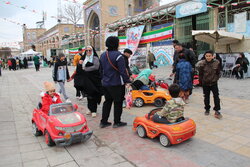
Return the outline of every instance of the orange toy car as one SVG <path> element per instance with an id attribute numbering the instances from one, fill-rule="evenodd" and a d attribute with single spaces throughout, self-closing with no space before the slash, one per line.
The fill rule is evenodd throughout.
<path id="1" fill-rule="evenodd" d="M 155 103 L 153 104 L 157 107 L 162 107 L 165 103 L 166 99 L 167 101 L 173 98 L 165 91 L 157 91 L 155 88 L 151 87 L 150 90 L 132 90 L 132 99 L 136 107 L 141 107 L 145 104 L 143 103 Z"/>
<path id="2" fill-rule="evenodd" d="M 156 112 L 161 110 L 163 108 L 155 108 L 157 109 L 153 109 L 150 113 L 145 115 L 145 117 L 136 117 L 133 123 L 133 130 L 136 131 L 139 137 L 143 138 L 147 136 L 150 138 L 154 138 L 159 137 L 160 142 L 164 147 L 169 146 L 174 144 L 178 144 L 194 136 L 196 132 L 196 126 L 195 122 L 191 119 L 187 118 L 184 118 L 176 123 L 165 124 L 157 123 L 153 122 L 152 118 L 153 116 Z"/>

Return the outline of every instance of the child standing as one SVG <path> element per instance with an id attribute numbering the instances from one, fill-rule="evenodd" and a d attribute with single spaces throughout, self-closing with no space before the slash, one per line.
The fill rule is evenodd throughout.
<path id="1" fill-rule="evenodd" d="M 179 56 L 179 60 L 176 66 L 176 79 L 177 83 L 180 87 L 180 97 L 185 101 L 183 102 L 188 103 L 189 93 L 190 89 L 192 89 L 192 65 L 184 58 L 186 58 L 184 54 L 182 53 L 180 53 Z"/>
<path id="2" fill-rule="evenodd" d="M 66 102 L 71 102 L 68 97 L 66 93 L 64 85 L 65 85 L 65 81 L 69 79 L 70 78 L 67 65 L 67 60 L 65 59 L 65 55 L 63 53 L 59 53 L 58 58 L 55 63 L 54 68 L 53 75 L 53 79 L 55 82 L 55 83 L 59 82 L 58 83 L 60 87 L 59 93 L 62 93 Z"/>
<path id="3" fill-rule="evenodd" d="M 220 102 L 218 86 L 218 82 L 220 75 L 220 68 L 219 64 L 220 64 L 218 60 L 214 59 L 214 52 L 212 51 L 208 51 L 206 52 L 205 53 L 205 60 L 202 60 L 200 64 L 199 71 L 200 79 L 203 89 L 204 98 L 205 110 L 205 115 L 209 115 L 210 109 L 210 91 L 212 91 L 214 99 L 214 105 L 215 105 L 213 109 L 215 111 L 215 115 L 214 116 L 219 119 L 223 117 L 219 111 L 221 109 L 220 106 Z"/>
<path id="4" fill-rule="evenodd" d="M 184 106 L 185 104 L 183 100 L 179 96 L 180 91 L 180 87 L 176 84 L 172 84 L 169 88 L 169 92 L 172 97 L 172 99 L 166 102 L 166 104 L 162 110 L 154 114 L 153 119 L 154 122 L 161 123 L 174 123 L 181 119 L 184 119 Z"/>

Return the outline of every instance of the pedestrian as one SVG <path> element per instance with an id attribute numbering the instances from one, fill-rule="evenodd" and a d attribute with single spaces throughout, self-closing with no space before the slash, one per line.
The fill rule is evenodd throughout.
<path id="1" fill-rule="evenodd" d="M 56 58 L 56 61 L 54 65 L 53 75 L 53 79 L 55 83 L 58 83 L 60 88 L 59 93 L 63 94 L 65 101 L 65 102 L 69 102 L 70 104 L 71 100 L 70 102 L 69 98 L 66 93 L 64 85 L 65 85 L 65 81 L 69 79 L 70 77 L 69 78 L 69 73 L 67 65 L 67 61 L 65 55 L 63 53 L 59 53 L 58 58 L 57 60 Z"/>
<path id="2" fill-rule="evenodd" d="M 25 70 L 26 69 L 28 68 L 28 62 L 26 57 L 24 57 L 23 62 Z"/>
<path id="3" fill-rule="evenodd" d="M 11 59 L 12 65 L 12 70 L 15 71 L 16 69 L 16 59 L 14 58 Z"/>
<path id="4" fill-rule="evenodd" d="M 51 67 L 54 63 L 53 55 L 52 57 L 51 55 L 49 63 L 49 67 Z"/>
<path id="5" fill-rule="evenodd" d="M 16 68 L 17 70 L 20 69 L 20 61 L 18 57 L 16 59 Z"/>
<path id="6" fill-rule="evenodd" d="M 218 85 L 218 81 L 220 76 L 220 72 L 219 61 L 215 59 L 214 58 L 214 52 L 212 51 L 206 51 L 205 54 L 205 60 L 202 60 L 199 66 L 199 75 L 200 79 L 203 89 L 204 98 L 205 110 L 205 115 L 209 115 L 210 111 L 210 91 L 212 91 L 214 99 L 214 106 L 213 110 L 215 111 L 215 115 L 214 116 L 219 119 L 223 117 L 219 111 L 221 109 L 220 104 L 219 92 Z"/>
<path id="7" fill-rule="evenodd" d="M 124 50 L 123 53 L 124 58 L 125 62 L 126 69 L 129 76 L 133 75 L 132 74 L 132 70 L 131 72 L 129 65 L 129 60 L 130 56 L 134 53 L 129 49 L 128 48 Z"/>
<path id="8" fill-rule="evenodd" d="M 40 59 L 38 55 L 35 55 L 33 58 L 34 63 L 36 71 L 39 71 L 40 65 Z"/>
<path id="9" fill-rule="evenodd" d="M 3 67 L 3 62 L 0 58 L 0 77 L 2 75 L 1 73 L 2 65 Z"/>
<path id="10" fill-rule="evenodd" d="M 190 50 L 183 47 L 182 44 L 178 43 L 174 45 L 175 49 L 174 61 L 173 66 L 172 74 L 169 76 L 173 76 L 175 74 L 176 70 L 176 66 L 179 60 L 178 57 L 179 59 L 179 54 L 182 53 L 184 54 L 185 58 L 192 66 L 192 70 L 194 71 L 195 65 L 197 61 L 195 56 L 194 52 Z"/>
<path id="11" fill-rule="evenodd" d="M 246 73 L 247 73 L 248 69 L 249 62 L 247 58 L 245 57 L 244 53 L 240 53 L 238 58 L 237 59 L 235 64 L 236 64 L 234 68 L 233 69 L 233 74 L 237 76 L 235 77 L 238 79 L 243 79 L 243 74 Z M 239 75 L 240 73 L 240 77 Z"/>
<path id="12" fill-rule="evenodd" d="M 12 66 L 12 62 L 11 59 L 8 59 L 8 64 L 9 70 L 10 72 L 12 68 L 13 70 Z"/>
<path id="13" fill-rule="evenodd" d="M 147 59 L 149 64 L 150 69 L 152 69 L 157 66 L 154 65 L 155 59 L 156 61 L 154 54 L 150 51 L 148 51 L 148 55 Z"/>
<path id="14" fill-rule="evenodd" d="M 79 62 L 82 57 L 82 48 L 79 48 L 78 50 L 78 54 L 75 55 L 73 60 L 73 64 L 76 68 Z M 79 101 L 80 100 L 83 98 L 83 91 L 82 93 L 79 89 L 78 90 L 76 86 L 76 97 Z"/>
<path id="15" fill-rule="evenodd" d="M 95 50 L 92 46 L 87 46 L 84 54 L 81 58 L 77 67 L 77 73 L 79 73 L 82 80 L 83 84 L 78 90 L 83 92 L 87 95 L 87 99 L 89 112 L 87 112 L 87 116 L 91 114 L 93 118 L 96 117 L 97 107 L 98 104 L 100 104 L 102 95 L 102 86 L 100 73 L 99 68 L 100 70 L 100 63 L 99 58 Z M 74 81 L 77 82 L 77 80 Z"/>
<path id="16" fill-rule="evenodd" d="M 176 66 L 176 79 L 177 83 L 180 87 L 180 96 L 186 104 L 187 103 L 188 103 L 189 98 L 190 88 L 191 90 L 193 85 L 192 82 L 192 67 L 190 63 L 185 59 L 185 55 L 182 53 L 180 53 L 179 56 L 179 60 Z"/>
<path id="17" fill-rule="evenodd" d="M 126 72 L 126 70 L 124 58 L 121 53 L 121 52 L 118 51 L 119 45 L 119 38 L 117 37 L 112 36 L 108 37 L 105 43 L 106 43 L 107 51 L 103 53 L 102 54 L 100 58 L 101 68 L 102 83 L 104 91 L 105 100 L 103 104 L 102 113 L 102 118 L 100 123 L 100 127 L 103 128 L 111 125 L 111 123 L 107 121 L 109 117 L 112 104 L 114 101 L 114 121 L 113 128 L 121 127 L 127 125 L 127 123 L 121 121 L 122 110 L 122 106 L 124 98 L 125 92 L 125 84 L 130 83 L 129 77 Z"/>

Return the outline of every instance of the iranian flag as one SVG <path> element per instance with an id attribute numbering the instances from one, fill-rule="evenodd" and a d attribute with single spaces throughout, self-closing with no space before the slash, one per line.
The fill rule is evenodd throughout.
<path id="1" fill-rule="evenodd" d="M 141 44 L 147 43 L 160 41 L 166 39 L 171 39 L 172 37 L 173 29 L 173 25 L 166 27 L 156 30 L 144 33 L 143 33 L 141 38 L 140 43 Z"/>
<path id="2" fill-rule="evenodd" d="M 118 37 L 119 39 L 119 45 L 126 45 L 126 36 L 120 36 Z"/>
<path id="3" fill-rule="evenodd" d="M 155 42 L 167 39 L 171 39 L 173 36 L 173 25 L 166 27 L 152 31 L 144 33 L 143 33 L 141 38 L 139 44 L 143 44 L 148 43 Z M 120 36 L 118 37 L 120 41 L 120 46 L 122 45 L 126 45 L 127 39 L 127 37 L 125 36 Z"/>

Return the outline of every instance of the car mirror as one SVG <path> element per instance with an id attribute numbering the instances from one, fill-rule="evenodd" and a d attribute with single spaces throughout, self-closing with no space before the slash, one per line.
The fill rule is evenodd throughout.
<path id="1" fill-rule="evenodd" d="M 78 109 L 78 105 L 76 104 L 73 105 L 73 106 L 76 111 Z"/>

